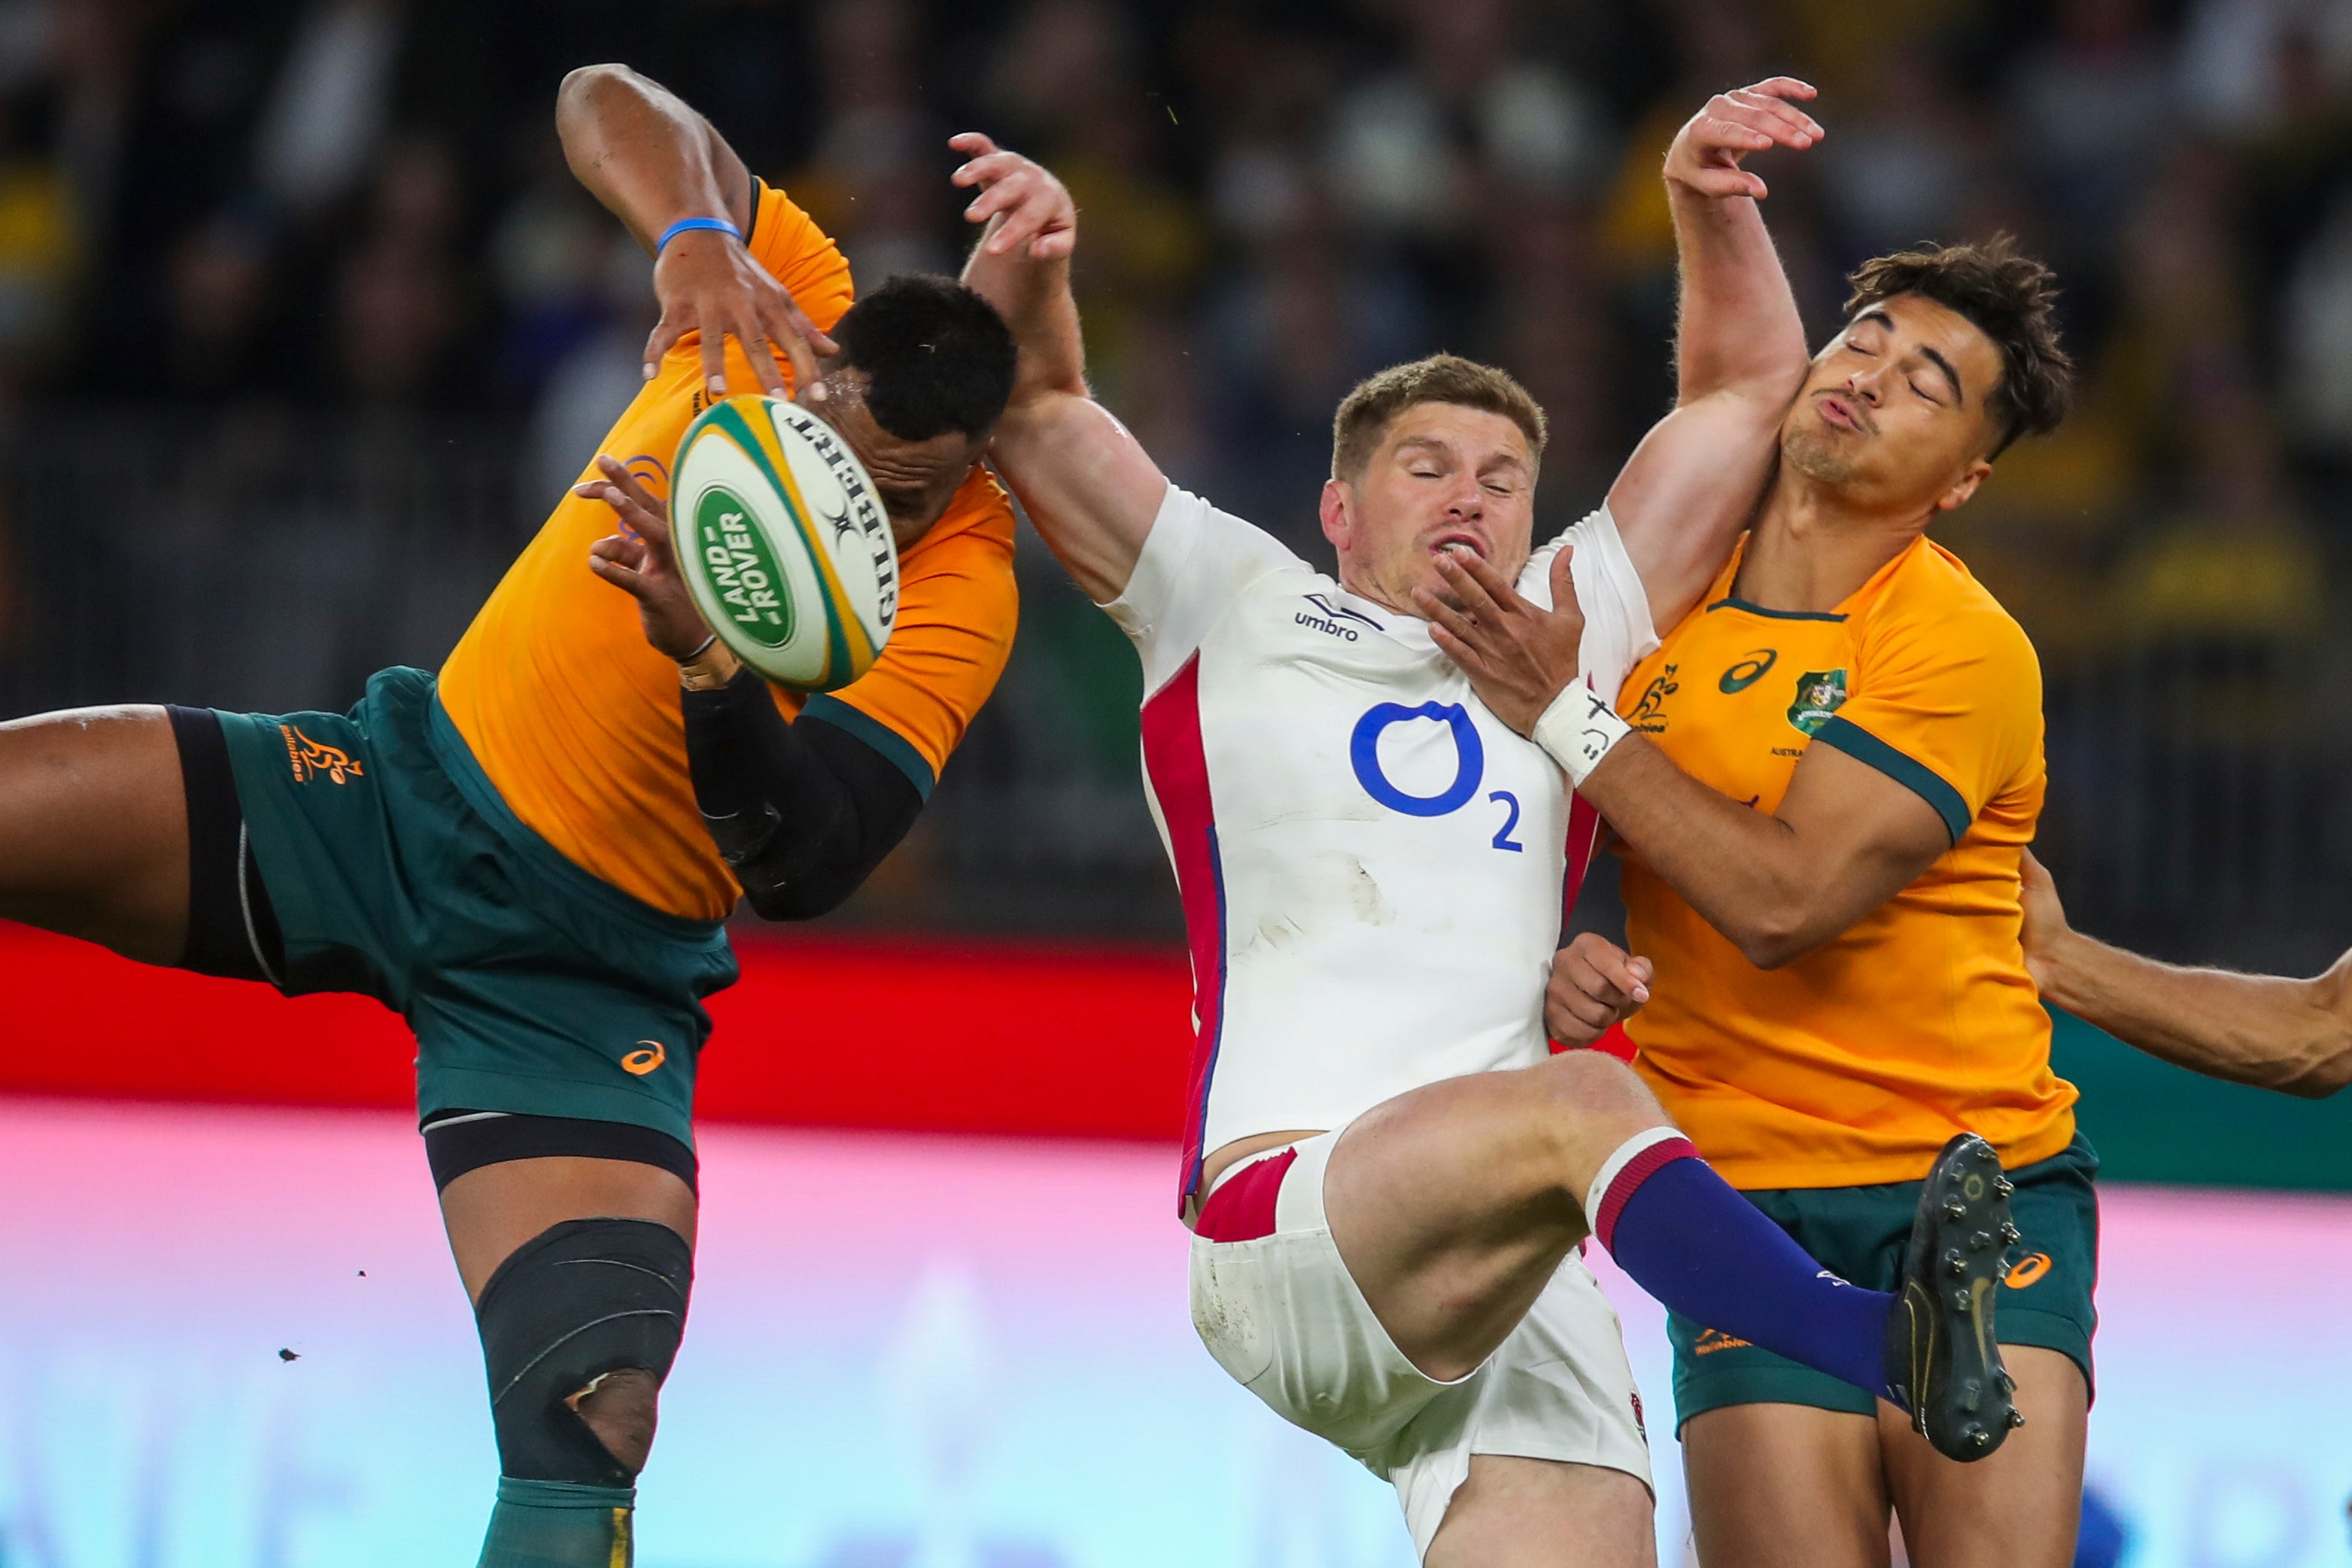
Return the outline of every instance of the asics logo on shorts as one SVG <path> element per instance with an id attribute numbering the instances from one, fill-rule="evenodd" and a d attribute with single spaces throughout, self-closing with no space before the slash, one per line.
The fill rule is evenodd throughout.
<path id="1" fill-rule="evenodd" d="M 2004 1282 L 2011 1289 L 2024 1289 L 2040 1281 L 2053 1268 L 2053 1260 L 2048 1253 L 2035 1252 L 2021 1258 L 2007 1272 Z"/>
<path id="2" fill-rule="evenodd" d="M 635 1076 L 644 1076 L 659 1068 L 666 1061 L 666 1049 L 660 1042 L 647 1039 L 635 1042 L 640 1048 L 628 1053 L 620 1061 L 625 1070 Z"/>
<path id="3" fill-rule="evenodd" d="M 362 766 L 341 749 L 313 741 L 291 724 L 280 724 L 295 781 L 302 784 L 322 774 L 340 786 L 352 778 L 365 776 Z"/>

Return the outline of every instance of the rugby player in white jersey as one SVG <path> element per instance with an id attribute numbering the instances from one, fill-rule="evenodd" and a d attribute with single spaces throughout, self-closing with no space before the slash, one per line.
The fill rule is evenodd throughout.
<path id="1" fill-rule="evenodd" d="M 1653 1559 L 1646 1441 L 1614 1317 L 1577 1254 L 1591 1234 L 1654 1294 L 1691 1317 L 1895 1399 L 1945 1452 L 1971 1458 L 1997 1445 L 2011 1415 L 1968 1237 L 2007 1226 L 1999 1167 L 1981 1141 L 1957 1140 L 1929 1183 L 1901 1293 L 1862 1291 L 1828 1275 L 1706 1167 L 1628 1068 L 1598 1053 L 1549 1054 L 1544 1013 L 1548 968 L 1591 842 L 1561 773 L 1580 735 L 1552 721 L 1586 707 L 1556 683 L 1508 713 L 1483 703 L 1412 607 L 1448 551 L 1477 555 L 1544 610 L 1572 583 L 1584 623 L 1552 616 L 1586 684 L 1607 696 L 1717 574 L 1758 499 L 1805 360 L 1801 322 L 1738 159 L 1769 145 L 1808 148 L 1822 132 L 1798 105 L 1812 89 L 1783 78 L 1713 100 L 1678 137 L 1665 168 L 1684 261 L 1679 405 L 1638 447 L 1601 509 L 1540 551 L 1530 547 L 1543 415 L 1504 374 L 1445 355 L 1376 375 L 1342 403 L 1319 516 L 1339 570 L 1321 574 L 1263 531 L 1171 485 L 1127 430 L 1088 397 L 1068 273 L 1076 212 L 1051 174 L 974 134 L 956 138 L 984 235 L 965 275 L 1014 328 L 1022 371 L 991 456 L 1073 578 L 1126 629 L 1143 660 L 1146 779 L 1182 893 L 1194 966 L 1197 1043 L 1181 1209 L 1193 1229 L 1192 1314 L 1211 1353 L 1278 1413 L 1349 1451 L 1397 1486 L 1417 1548 L 1429 1564 L 1634 1564 Z"/>

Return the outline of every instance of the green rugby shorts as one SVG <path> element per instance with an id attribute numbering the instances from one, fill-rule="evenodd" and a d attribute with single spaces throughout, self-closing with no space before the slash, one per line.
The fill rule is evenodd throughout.
<path id="1" fill-rule="evenodd" d="M 2097 1247 L 2096 1153 L 2079 1131 L 2069 1147 L 2052 1158 L 2013 1170 L 2012 1215 L 2022 1234 L 1995 1311 L 1996 1337 L 2001 1344 L 2057 1350 L 2074 1361 L 2095 1389 L 2092 1352 Z M 1861 1186 L 1748 1191 L 1743 1194 L 1823 1266 L 1853 1283 L 1886 1292 L 1896 1288 L 1919 1194 L 1920 1182 Z M 1745 1404 L 1790 1404 L 1866 1415 L 1875 1413 L 1875 1399 L 1860 1388 L 1670 1312 L 1677 1427 L 1708 1410 Z"/>
<path id="2" fill-rule="evenodd" d="M 575 865 L 514 817 L 436 700 L 432 675 L 396 668 L 378 673 L 349 713 L 220 714 L 252 854 L 283 932 L 287 973 L 273 977 L 289 995 L 336 990 L 371 994 L 404 1015 L 415 1034 L 419 1119 L 457 1108 L 633 1123 L 689 1143 L 696 1060 L 710 1027 L 700 1000 L 735 981 L 738 971 L 721 923 L 684 920 L 649 907 Z"/>

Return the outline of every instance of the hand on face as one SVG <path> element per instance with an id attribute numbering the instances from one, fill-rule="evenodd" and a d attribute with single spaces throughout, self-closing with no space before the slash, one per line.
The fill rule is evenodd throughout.
<path id="1" fill-rule="evenodd" d="M 1816 97 L 1816 89 L 1796 79 L 1778 76 L 1748 88 L 1716 95 L 1678 133 L 1665 161 L 1665 177 L 1706 196 L 1764 198 L 1769 193 L 1763 180 L 1739 167 L 1742 157 L 1778 145 L 1800 150 L 1811 147 L 1826 134 L 1820 124 L 1795 104 Z"/>
<path id="2" fill-rule="evenodd" d="M 595 462 L 606 479 L 586 481 L 573 488 L 574 496 L 603 501 L 613 509 L 625 531 L 597 540 L 591 545 L 590 569 L 603 580 L 625 591 L 637 601 L 646 635 L 652 647 L 675 661 L 689 658 L 710 638 L 710 629 L 695 605 L 676 563 L 666 508 L 622 463 L 600 454 Z"/>
<path id="3" fill-rule="evenodd" d="M 1549 569 L 1555 610 L 1542 610 L 1520 595 L 1508 579 L 1475 553 L 1446 552 L 1435 563 L 1446 592 L 1423 587 L 1415 592 L 1415 605 L 1430 620 L 1433 640 L 1464 670 L 1476 694 L 1498 718 L 1522 735 L 1528 734 L 1546 709 L 1577 676 L 1583 620 L 1571 579 L 1571 549 L 1562 548 Z"/>

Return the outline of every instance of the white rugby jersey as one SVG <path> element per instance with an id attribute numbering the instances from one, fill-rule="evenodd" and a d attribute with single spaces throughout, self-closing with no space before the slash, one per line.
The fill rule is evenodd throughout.
<path id="1" fill-rule="evenodd" d="M 1593 842 L 1594 816 L 1572 799 L 1558 763 L 1493 715 L 1431 637 L 1427 623 L 1355 595 L 1258 529 L 1171 486 L 1123 595 L 1105 607 L 1135 644 L 1144 666 L 1143 754 L 1148 793 L 1181 888 L 1195 983 L 1195 1032 L 1181 1195 L 1194 1193 L 1204 1153 L 1239 1137 L 1284 1129 L 1335 1129 L 1391 1096 L 1451 1076 L 1536 1064 L 1549 1051 L 1541 1008 L 1551 958 Z M 1517 584 L 1523 595 L 1549 606 L 1549 568 L 1560 543 L 1576 547 L 1571 568 L 1584 616 L 1580 678 L 1610 696 L 1657 642 L 1642 584 L 1605 506 L 1533 554 Z"/>

